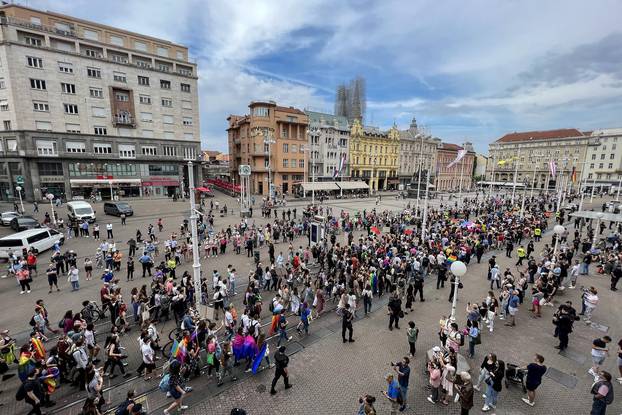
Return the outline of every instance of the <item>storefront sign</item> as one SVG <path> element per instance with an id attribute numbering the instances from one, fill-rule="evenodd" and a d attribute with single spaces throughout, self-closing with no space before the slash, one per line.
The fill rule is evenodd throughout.
<path id="1" fill-rule="evenodd" d="M 64 176 L 40 176 L 40 182 L 43 183 L 64 183 Z"/>

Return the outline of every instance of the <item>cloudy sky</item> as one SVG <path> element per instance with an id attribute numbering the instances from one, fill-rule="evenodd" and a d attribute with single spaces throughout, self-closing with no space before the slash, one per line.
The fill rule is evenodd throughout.
<path id="1" fill-rule="evenodd" d="M 188 45 L 199 66 L 202 140 L 204 148 L 227 151 L 226 116 L 246 112 L 250 100 L 272 99 L 282 104 L 332 113 L 335 86 L 358 75 L 367 78 L 368 104 L 366 123 L 386 128 L 395 123 L 405 129 L 413 116 L 434 135 L 451 142 L 473 141 L 479 151 L 486 152 L 487 144 L 507 132 L 572 127 L 583 129 L 622 127 L 622 31 L 618 18 L 622 15 L 622 2 L 613 0 L 586 1 L 580 0 L 435 1 L 353 0 L 234 0 L 122 0 L 74 0 L 70 1 L 30 0 L 20 4 L 61 12 Z"/>

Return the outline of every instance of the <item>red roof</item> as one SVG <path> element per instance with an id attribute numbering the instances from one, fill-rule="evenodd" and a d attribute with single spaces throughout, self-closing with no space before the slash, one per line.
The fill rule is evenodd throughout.
<path id="1" fill-rule="evenodd" d="M 581 137 L 585 135 L 577 129 L 555 129 L 557 130 L 539 131 L 534 131 L 506 134 L 495 142 L 516 142 L 532 140 L 541 140 L 574 137 Z"/>
<path id="2" fill-rule="evenodd" d="M 304 112 L 296 108 L 292 107 L 290 107 L 276 106 L 275 109 L 277 111 L 296 114 L 302 115 L 306 115 Z"/>
<path id="3" fill-rule="evenodd" d="M 452 150 L 456 151 L 461 150 L 464 148 L 456 144 L 448 143 L 442 143 L 442 149 L 445 150 Z"/>

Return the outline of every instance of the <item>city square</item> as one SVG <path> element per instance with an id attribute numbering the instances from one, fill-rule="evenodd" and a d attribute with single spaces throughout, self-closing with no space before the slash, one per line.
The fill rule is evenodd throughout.
<path id="1" fill-rule="evenodd" d="M 621 414 L 622 354 L 619 290 L 622 277 L 622 139 L 618 16 L 619 3 L 553 2 L 545 6 L 529 0 L 507 4 L 355 1 L 220 1 L 58 3 L 36 0 L 0 4 L 0 402 L 0 414 L 36 415 L 249 414 L 563 414 Z"/>

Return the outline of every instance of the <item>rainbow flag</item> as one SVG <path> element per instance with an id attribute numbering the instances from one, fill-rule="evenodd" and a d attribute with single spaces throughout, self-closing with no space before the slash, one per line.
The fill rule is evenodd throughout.
<path id="1" fill-rule="evenodd" d="M 34 337 L 32 338 L 31 339 L 31 343 L 33 348 L 34 356 L 35 358 L 40 360 L 45 359 L 46 355 L 46 351 L 42 342 L 40 339 Z"/>
<path id="2" fill-rule="evenodd" d="M 60 383 L 60 370 L 56 367 L 51 367 L 44 370 L 39 379 L 47 388 L 49 394 L 53 393 Z"/>
<path id="3" fill-rule="evenodd" d="M 174 358 L 183 363 L 186 357 L 187 353 L 187 348 L 188 340 L 189 339 L 185 338 L 180 342 L 179 343 L 176 339 L 174 342 L 171 351 L 171 358 Z"/>
<path id="4" fill-rule="evenodd" d="M 31 370 L 35 368 L 35 364 L 31 357 L 31 353 L 21 353 L 18 362 L 18 375 L 21 381 L 24 382 L 26 381 Z"/>

